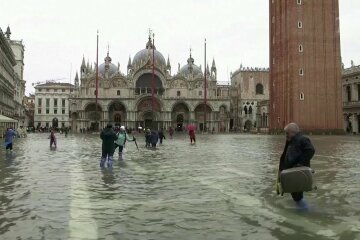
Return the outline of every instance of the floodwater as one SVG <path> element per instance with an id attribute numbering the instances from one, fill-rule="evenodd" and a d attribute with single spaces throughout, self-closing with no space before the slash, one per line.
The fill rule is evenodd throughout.
<path id="1" fill-rule="evenodd" d="M 116 161 L 112 170 L 100 170 L 99 163 L 101 144 L 98 135 L 58 135 L 58 150 L 50 150 L 47 134 L 30 134 L 26 139 L 16 139 L 13 154 L 8 155 L 1 148 L 0 161 L 0 239 L 196 239 L 300 239 L 334 239 L 345 240 L 360 239 L 360 137 L 311 136 L 317 151 L 311 165 L 316 171 L 317 190 L 305 195 L 309 208 L 305 210 L 297 208 L 288 194 L 280 198 L 274 192 L 274 182 L 278 161 L 284 143 L 282 136 L 242 135 L 197 135 L 197 145 L 191 146 L 186 135 L 175 136 L 172 140 L 168 139 L 155 151 L 145 149 L 143 137 L 138 135 L 140 152 L 133 143 L 128 142 L 123 162 Z"/>

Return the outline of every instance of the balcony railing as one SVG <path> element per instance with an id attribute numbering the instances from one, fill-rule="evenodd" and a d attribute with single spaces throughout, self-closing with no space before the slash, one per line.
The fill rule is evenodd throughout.
<path id="1" fill-rule="evenodd" d="M 143 95 L 147 95 L 152 94 L 152 88 L 136 88 L 135 91 L 135 96 Z M 164 89 L 162 88 L 155 88 L 155 95 L 162 96 L 164 93 Z"/>

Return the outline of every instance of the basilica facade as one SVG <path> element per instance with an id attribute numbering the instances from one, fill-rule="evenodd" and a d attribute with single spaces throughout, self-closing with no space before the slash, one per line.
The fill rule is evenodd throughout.
<path id="1" fill-rule="evenodd" d="M 173 127 L 178 130 L 182 130 L 188 124 L 196 125 L 197 129 L 201 131 L 205 129 L 220 131 L 228 131 L 230 127 L 230 108 L 231 100 L 229 95 L 230 87 L 226 85 L 220 85 L 217 81 L 217 68 L 213 59 L 211 67 L 207 66 L 205 71 L 202 71 L 201 66 L 196 65 L 191 53 L 186 64 L 181 67 L 179 63 L 176 73 L 172 75 L 172 68 L 169 58 L 165 59 L 162 53 L 156 49 L 150 36 L 145 47 L 134 55 L 133 59 L 129 58 L 126 74 L 120 71 L 120 66 L 114 64 L 108 52 L 103 63 L 98 66 L 98 101 L 96 105 L 96 70 L 90 64 L 86 64 L 84 58 L 81 65 L 80 74 L 76 74 L 74 91 L 69 100 L 70 114 L 70 123 L 72 130 L 78 132 L 83 128 L 90 129 L 104 128 L 108 122 L 114 125 L 122 125 L 132 128 L 144 127 L 156 129 Z M 204 100 L 204 72 L 207 78 L 207 101 Z M 152 92 L 153 82 L 155 90 L 154 98 Z M 154 76 L 153 73 L 153 61 L 154 63 Z"/>

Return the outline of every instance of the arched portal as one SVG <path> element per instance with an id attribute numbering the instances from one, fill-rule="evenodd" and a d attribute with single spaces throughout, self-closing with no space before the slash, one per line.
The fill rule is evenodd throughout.
<path id="1" fill-rule="evenodd" d="M 85 118 L 87 119 L 88 123 L 88 127 L 93 131 L 98 131 L 100 126 L 99 124 L 102 119 L 102 109 L 100 105 L 98 104 L 96 107 L 96 103 L 91 103 L 87 105 L 85 109 Z"/>
<path id="2" fill-rule="evenodd" d="M 58 128 L 58 119 L 57 118 L 53 118 L 52 121 L 52 127 L 54 128 Z"/>
<path id="3" fill-rule="evenodd" d="M 109 118 L 110 122 L 112 122 L 114 126 L 127 125 L 125 124 L 126 118 L 126 109 L 124 105 L 120 102 L 119 101 L 115 101 L 111 103 L 110 104 L 108 110 Z"/>
<path id="4" fill-rule="evenodd" d="M 209 106 L 210 105 L 201 104 L 197 106 L 194 111 L 195 113 L 195 120 L 197 121 L 198 125 L 198 129 L 200 129 L 200 131 L 206 131 L 208 128 L 208 122 L 210 121 L 212 110 Z M 205 112 L 206 114 L 206 119 L 205 118 Z M 206 121 L 205 123 L 205 119 Z"/>
<path id="5" fill-rule="evenodd" d="M 252 126 L 252 122 L 249 120 L 248 120 L 245 122 L 244 129 L 247 133 L 248 132 L 251 130 Z"/>
<path id="6" fill-rule="evenodd" d="M 172 111 L 172 120 L 173 122 L 176 126 L 176 130 L 178 131 L 182 131 L 186 124 L 187 125 L 189 122 L 189 110 L 188 106 L 184 103 L 180 102 L 175 104 Z"/>
<path id="7" fill-rule="evenodd" d="M 148 128 L 153 129 L 157 129 L 161 127 L 160 124 L 160 119 L 159 118 L 161 110 L 161 106 L 159 101 L 157 98 L 145 97 L 138 102 L 137 106 L 138 114 L 138 118 L 137 125 L 139 126 Z"/>

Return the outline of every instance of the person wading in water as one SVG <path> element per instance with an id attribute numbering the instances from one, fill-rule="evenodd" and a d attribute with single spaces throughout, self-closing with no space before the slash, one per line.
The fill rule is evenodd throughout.
<path id="1" fill-rule="evenodd" d="M 163 139 L 166 139 L 164 133 L 164 132 L 162 127 L 158 133 L 160 144 L 164 143 L 163 142 Z"/>
<path id="2" fill-rule="evenodd" d="M 11 128 L 8 128 L 5 134 L 5 141 L 4 145 L 6 149 L 6 151 L 12 151 L 13 149 L 13 140 L 16 136 L 16 132 Z"/>
<path id="3" fill-rule="evenodd" d="M 189 135 L 191 143 L 191 144 L 195 144 L 196 143 L 195 130 L 196 129 L 191 128 L 189 131 Z"/>
<path id="4" fill-rule="evenodd" d="M 50 148 L 52 148 L 53 143 L 55 148 L 57 147 L 56 137 L 54 131 L 55 130 L 51 130 L 51 133 L 49 137 L 50 141 Z"/>
<path id="5" fill-rule="evenodd" d="M 315 149 L 308 137 L 304 136 L 300 132 L 299 126 L 295 123 L 289 123 L 284 129 L 286 136 L 286 142 L 284 150 L 282 155 L 280 159 L 279 168 L 279 174 L 283 170 L 296 167 L 303 166 L 310 167 L 310 161 L 314 155 Z M 291 194 L 294 201 L 298 203 L 303 199 L 303 192 L 293 192 Z M 277 192 L 280 193 L 279 189 L 277 189 Z"/>
<path id="6" fill-rule="evenodd" d="M 130 139 L 128 135 L 124 126 L 122 126 L 121 125 L 120 130 L 116 135 L 117 135 L 117 140 L 115 142 L 115 151 L 118 146 L 119 150 L 119 160 L 122 160 L 123 148 L 124 150 L 125 142 L 128 141 L 134 141 L 136 140 L 134 136 L 133 139 Z"/>
<path id="7" fill-rule="evenodd" d="M 115 145 L 114 141 L 118 140 L 117 139 L 116 133 L 114 131 L 111 124 L 107 124 L 106 128 L 101 132 L 100 137 L 102 140 L 102 154 L 100 163 L 100 167 L 104 167 L 106 160 L 108 160 L 107 165 L 108 169 L 112 167 L 113 159 L 113 155 L 115 151 Z"/>

